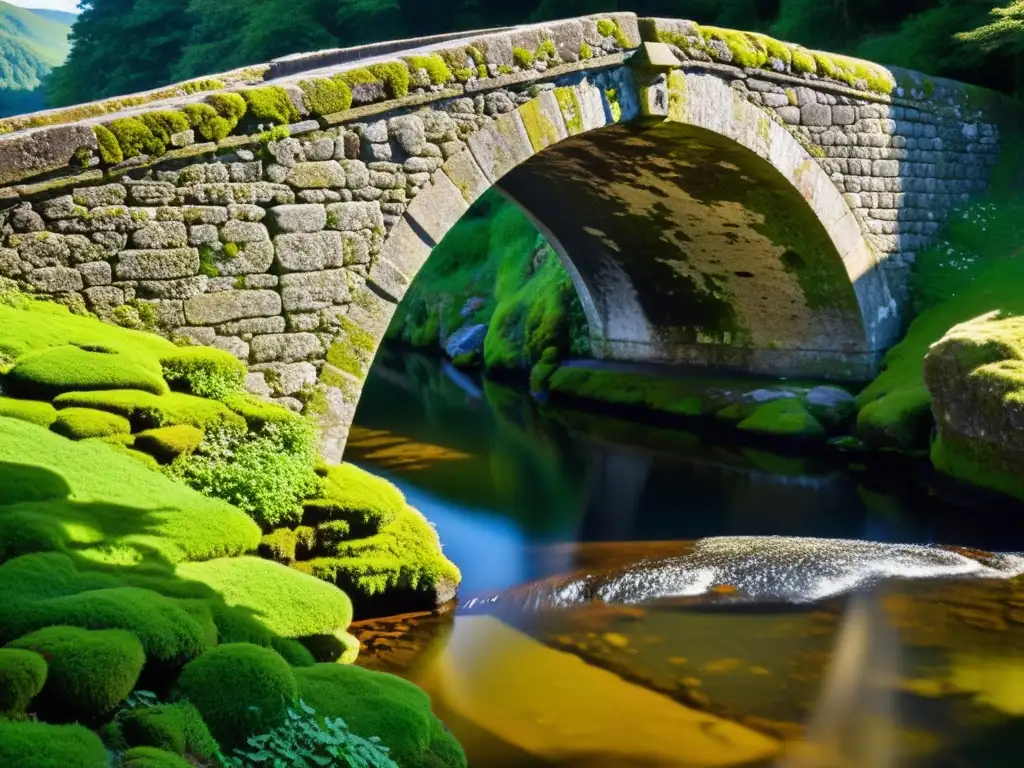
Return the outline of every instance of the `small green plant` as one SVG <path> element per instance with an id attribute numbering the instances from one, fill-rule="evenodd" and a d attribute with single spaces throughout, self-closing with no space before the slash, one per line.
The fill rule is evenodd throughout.
<path id="1" fill-rule="evenodd" d="M 342 718 L 317 719 L 315 710 L 300 699 L 297 709 L 288 709 L 286 723 L 270 732 L 251 737 L 247 741 L 248 749 L 236 748 L 231 756 L 218 756 L 226 768 L 251 768 L 255 766 L 277 766 L 293 768 L 313 768 L 317 766 L 348 765 L 352 768 L 400 768 L 390 757 L 388 748 L 382 745 L 377 737 L 364 738 L 352 733 Z"/>

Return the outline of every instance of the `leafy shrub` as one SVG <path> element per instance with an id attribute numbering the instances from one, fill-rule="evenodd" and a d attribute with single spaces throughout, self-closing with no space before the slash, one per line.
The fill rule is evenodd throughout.
<path id="1" fill-rule="evenodd" d="M 172 384 L 181 383 L 187 392 L 196 396 L 220 400 L 242 391 L 247 367 L 233 355 L 222 350 L 204 347 L 179 348 L 174 354 L 164 357 L 161 361 L 164 379 Z"/>
<path id="2" fill-rule="evenodd" d="M 213 735 L 221 745 L 230 748 L 241 745 L 251 735 L 268 731 L 284 721 L 289 707 L 297 698 L 298 690 L 292 670 L 284 659 L 272 650 L 245 643 L 230 643 L 217 646 L 185 666 L 178 680 L 180 691 L 198 709 Z"/>
<path id="3" fill-rule="evenodd" d="M 48 660 L 48 671 L 43 689 L 37 699 L 38 705 L 52 717 L 70 721 L 91 719 L 111 711 L 131 693 L 145 662 L 143 646 L 135 634 L 121 629 L 89 630 L 66 626 L 50 626 L 29 634 L 9 644 L 10 647 L 34 651 Z"/>
<path id="4" fill-rule="evenodd" d="M 321 484 L 314 471 L 319 455 L 315 428 L 305 420 L 295 417 L 287 421 L 267 423 L 256 435 L 234 430 L 209 430 L 199 451 L 170 463 L 168 473 L 206 495 L 226 500 L 245 512 L 267 530 L 286 523 L 298 524 L 301 520 L 303 499 L 316 494 Z"/>
<path id="5" fill-rule="evenodd" d="M 0 714 L 23 714 L 32 700 L 42 690 L 47 674 L 47 665 L 43 657 L 32 651 L 0 648 Z"/>
<path id="6" fill-rule="evenodd" d="M 305 768 L 332 765 L 347 765 L 356 768 L 400 768 L 389 756 L 389 750 L 381 745 L 378 737 L 363 738 L 351 732 L 345 721 L 340 718 L 318 720 L 315 710 L 300 699 L 297 709 L 288 709 L 286 722 L 281 726 L 261 735 L 250 737 L 247 741 L 249 749 L 236 748 L 232 756 L 222 756 L 222 760 L 228 768 L 249 768 L 270 763 Z"/>

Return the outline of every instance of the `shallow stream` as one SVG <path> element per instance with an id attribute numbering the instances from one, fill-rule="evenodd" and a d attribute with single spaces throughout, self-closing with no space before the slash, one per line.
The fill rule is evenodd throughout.
<path id="1" fill-rule="evenodd" d="M 471 766 L 749 766 L 895 768 L 902 766 L 1018 766 L 1024 734 L 1024 577 L 1024 514 L 989 503 L 967 507 L 938 498 L 922 468 L 893 459 L 852 467 L 834 455 L 784 455 L 685 431 L 632 424 L 591 414 L 540 407 L 522 390 L 473 379 L 432 358 L 384 348 L 373 365 L 345 457 L 394 480 L 433 523 L 464 577 L 458 607 L 446 613 L 370 620 L 354 627 L 365 647 L 360 663 L 407 677 L 429 690 L 436 709 L 467 749 Z"/>

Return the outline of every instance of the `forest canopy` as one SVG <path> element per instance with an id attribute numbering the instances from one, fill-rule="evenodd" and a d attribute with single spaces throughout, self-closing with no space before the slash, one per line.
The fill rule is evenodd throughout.
<path id="1" fill-rule="evenodd" d="M 693 19 L 702 23 L 762 32 L 806 46 L 860 56 L 883 64 L 904 66 L 1017 94 L 1024 86 L 1024 0 L 912 0 L 501 0 L 447 0 L 443 3 L 403 0 L 188 0 L 183 13 L 181 0 L 81 0 L 82 13 L 72 32 L 73 51 L 65 64 L 52 72 L 47 91 L 52 107 L 153 88 L 165 84 L 256 63 L 286 54 L 400 38 L 613 11 Z"/>

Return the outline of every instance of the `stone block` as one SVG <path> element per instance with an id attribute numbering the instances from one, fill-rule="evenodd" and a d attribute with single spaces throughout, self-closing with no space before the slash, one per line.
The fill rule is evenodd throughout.
<path id="1" fill-rule="evenodd" d="M 241 204 L 235 203 L 227 206 L 228 215 L 230 219 L 235 219 L 247 222 L 259 222 L 263 220 L 266 214 L 266 210 L 258 205 L 250 204 Z"/>
<path id="2" fill-rule="evenodd" d="M 31 233 L 14 235 L 8 237 L 8 245 L 16 249 L 21 259 L 36 268 L 44 267 L 67 266 L 70 262 L 70 250 L 64 236 L 49 233 Z"/>
<path id="3" fill-rule="evenodd" d="M 532 146 L 519 111 L 506 114 L 487 124 L 470 136 L 467 141 L 469 147 L 483 172 L 494 183 L 508 172 L 534 154 Z"/>
<path id="4" fill-rule="evenodd" d="M 303 162 L 296 164 L 290 169 L 286 178 L 286 183 L 291 186 L 300 189 L 344 188 L 346 184 L 345 174 L 340 164 L 332 159 L 325 161 Z"/>
<path id="5" fill-rule="evenodd" d="M 78 188 L 73 191 L 72 198 L 76 205 L 92 208 L 104 206 L 122 205 L 126 202 L 127 194 L 126 188 L 120 184 L 110 184 L 101 186 Z"/>
<path id="6" fill-rule="evenodd" d="M 184 206 L 183 211 L 184 221 L 189 224 L 212 224 L 216 225 L 223 224 L 228 220 L 228 208 L 220 206 Z"/>
<path id="7" fill-rule="evenodd" d="M 544 91 L 528 102 L 519 107 L 519 112 L 534 152 L 537 152 L 566 138 L 568 134 L 560 107 L 553 91 Z"/>
<path id="8" fill-rule="evenodd" d="M 288 312 L 312 311 L 342 304 L 350 300 L 349 277 L 346 269 L 333 269 L 316 272 L 293 273 L 282 276 L 280 285 L 283 308 Z"/>
<path id="9" fill-rule="evenodd" d="M 230 181 L 228 167 L 222 163 L 198 163 L 181 169 L 179 180 L 179 184 L 224 184 Z"/>
<path id="10" fill-rule="evenodd" d="M 432 185 L 424 188 L 409 206 L 406 215 L 420 226 L 435 243 L 440 243 L 448 231 L 469 210 L 469 205 L 458 189 L 448 176 L 442 173 L 437 175 Z"/>
<path id="11" fill-rule="evenodd" d="M 278 263 L 281 269 L 290 272 L 307 271 L 319 271 L 329 267 L 338 267 L 344 264 L 344 246 L 341 233 L 324 231 L 312 233 L 293 233 L 278 235 L 273 239 Z"/>
<path id="12" fill-rule="evenodd" d="M 254 363 L 277 362 L 299 362 L 316 358 L 322 356 L 324 352 L 317 337 L 311 333 L 296 333 L 292 334 L 284 334 L 262 335 L 254 337 L 250 345 L 251 357 Z"/>
<path id="13" fill-rule="evenodd" d="M 252 184 L 236 185 L 233 193 L 235 203 L 268 204 L 290 204 L 295 202 L 295 193 L 291 188 L 283 184 L 276 184 L 261 182 Z"/>
<path id="14" fill-rule="evenodd" d="M 273 262 L 274 254 L 274 248 L 272 242 L 251 242 L 240 245 L 238 253 L 233 259 L 222 256 L 218 258 L 217 265 L 221 273 L 228 276 L 247 275 L 262 273 L 269 269 Z"/>
<path id="15" fill-rule="evenodd" d="M 347 188 L 351 190 L 358 189 L 368 186 L 370 178 L 369 172 L 364 162 L 357 160 L 340 160 L 345 174 Z"/>
<path id="16" fill-rule="evenodd" d="M 137 297 L 153 299 L 177 299 L 181 300 L 188 299 L 201 295 L 206 292 L 209 277 L 202 275 L 171 280 L 149 281 L 139 281 L 136 285 Z"/>
<path id="17" fill-rule="evenodd" d="M 237 163 L 233 163 L 228 166 L 228 172 L 230 181 L 236 183 L 251 183 L 261 181 L 263 169 L 262 162 L 258 161 L 253 162 Z"/>
<path id="18" fill-rule="evenodd" d="M 784 106 L 776 109 L 778 115 L 786 124 L 793 125 L 799 125 L 801 118 L 801 112 L 799 108 L 794 106 Z"/>
<path id="19" fill-rule="evenodd" d="M 265 226 L 259 223 L 231 219 L 222 226 L 220 232 L 220 238 L 222 242 L 239 244 L 269 241 L 269 234 Z"/>
<path id="20" fill-rule="evenodd" d="M 422 119 L 415 115 L 404 115 L 389 119 L 387 127 L 389 136 L 406 155 L 415 155 L 421 152 L 426 143 L 425 128 Z"/>
<path id="21" fill-rule="evenodd" d="M 806 126 L 827 126 L 831 124 L 831 108 L 827 105 L 809 102 L 800 106 L 800 124 Z"/>
<path id="22" fill-rule="evenodd" d="M 176 198 L 176 189 L 174 185 L 166 182 L 142 182 L 130 184 L 127 188 L 130 201 L 135 205 L 146 206 L 159 206 L 168 205 L 174 202 Z"/>
<path id="23" fill-rule="evenodd" d="M 312 233 L 321 231 L 326 227 L 327 215 L 324 205 L 314 204 L 276 206 L 270 209 L 270 221 L 277 230 L 286 233 Z"/>
<path id="24" fill-rule="evenodd" d="M 310 313 L 292 313 L 287 316 L 287 322 L 288 330 L 292 332 L 315 331 L 321 328 L 322 322 L 322 315 L 318 312 L 312 312 Z"/>
<path id="25" fill-rule="evenodd" d="M 84 286 L 83 277 L 78 270 L 66 267 L 42 267 L 34 270 L 28 274 L 27 281 L 34 287 L 39 290 L 51 293 L 59 293 L 82 290 Z"/>
<path id="26" fill-rule="evenodd" d="M 307 387 L 315 385 L 317 381 L 317 370 L 310 362 L 299 362 L 297 363 L 273 363 L 256 365 L 253 370 L 263 372 L 266 381 L 275 395 L 280 396 L 290 396 L 298 393 Z"/>
<path id="27" fill-rule="evenodd" d="M 11 210 L 7 221 L 16 232 L 27 233 L 44 231 L 46 227 L 42 217 L 27 204 L 24 204 Z"/>
<path id="28" fill-rule="evenodd" d="M 88 211 L 83 206 L 77 205 L 70 194 L 37 203 L 36 207 L 43 217 L 49 220 L 54 220 L 83 217 Z"/>
<path id="29" fill-rule="evenodd" d="M 194 248 L 180 248 L 171 250 L 126 250 L 119 253 L 116 268 L 116 274 L 119 280 L 170 279 L 188 277 L 198 274 L 199 268 L 199 257 L 198 250 Z"/>
<path id="30" fill-rule="evenodd" d="M 0 277 L 15 278 L 21 276 L 24 268 L 25 268 L 16 250 L 5 248 L 0 248 Z"/>
<path id="31" fill-rule="evenodd" d="M 105 261 L 98 261 L 78 265 L 77 269 L 81 273 L 85 287 L 91 287 L 109 285 L 112 281 L 113 274 L 111 265 Z"/>
<path id="32" fill-rule="evenodd" d="M 244 276 L 244 288 L 255 289 L 276 288 L 279 282 L 279 276 L 270 274 L 259 274 L 255 273 Z"/>
<path id="33" fill-rule="evenodd" d="M 190 243 L 186 227 L 183 223 L 175 222 L 152 222 L 131 233 L 131 242 L 136 249 L 184 248 Z"/>
<path id="34" fill-rule="evenodd" d="M 351 231 L 365 229 L 373 229 L 384 226 L 383 215 L 379 204 L 374 202 L 345 202 L 326 205 L 327 228 L 334 230 Z"/>
<path id="35" fill-rule="evenodd" d="M 91 235 L 92 241 L 98 245 L 103 251 L 104 255 L 108 257 L 115 256 L 122 250 L 124 250 L 127 244 L 127 235 L 123 233 L 111 232 L 98 232 Z"/>
<path id="36" fill-rule="evenodd" d="M 248 362 L 250 349 L 248 344 L 240 338 L 235 336 L 217 336 L 211 344 L 215 348 L 228 352 L 244 362 Z"/>
<path id="37" fill-rule="evenodd" d="M 66 168 L 78 150 L 82 148 L 96 150 L 98 146 L 91 126 L 84 124 L 56 126 L 0 136 L 0 185 L 19 180 L 54 170 Z"/>
<path id="38" fill-rule="evenodd" d="M 186 320 L 192 325 L 217 325 L 228 321 L 255 317 L 280 315 L 282 308 L 281 298 L 276 291 L 266 290 L 241 290 L 198 296 L 185 302 L 184 308 Z"/>
<path id="39" fill-rule="evenodd" d="M 199 344 L 208 346 L 212 344 L 216 338 L 216 334 L 213 328 L 201 327 L 184 326 L 176 329 L 176 334 L 190 339 Z"/>
<path id="40" fill-rule="evenodd" d="M 238 336 L 242 337 L 255 335 L 276 334 L 285 332 L 286 328 L 285 318 L 279 315 L 263 317 L 249 318 L 229 322 L 217 326 L 216 329 L 219 334 L 227 336 Z"/>
<path id="41" fill-rule="evenodd" d="M 467 151 L 461 151 L 448 159 L 442 166 L 442 170 L 454 184 L 467 203 L 471 204 L 490 188 L 491 184 L 483 172 L 472 153 Z"/>
<path id="42" fill-rule="evenodd" d="M 252 372 L 246 375 L 245 386 L 246 390 L 251 393 L 260 397 L 268 398 L 272 395 L 272 391 L 266 382 L 264 375 L 260 372 Z"/>
<path id="43" fill-rule="evenodd" d="M 188 235 L 189 245 L 194 246 L 198 246 L 206 244 L 219 243 L 220 239 L 220 232 L 216 225 L 208 224 L 191 225 L 188 229 Z"/>
<path id="44" fill-rule="evenodd" d="M 89 308 L 102 318 L 110 315 L 114 308 L 125 303 L 125 295 L 123 289 L 113 286 L 100 286 L 87 288 L 83 291 Z"/>

